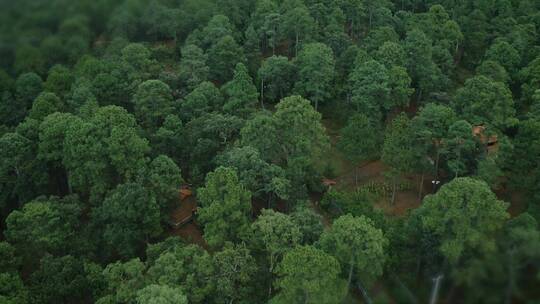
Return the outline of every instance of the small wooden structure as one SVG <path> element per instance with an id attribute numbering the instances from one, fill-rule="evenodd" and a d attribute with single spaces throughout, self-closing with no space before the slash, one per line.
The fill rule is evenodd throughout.
<path id="1" fill-rule="evenodd" d="M 188 187 L 190 186 L 182 186 L 182 187 L 179 191 L 180 200 L 182 201 L 186 199 L 186 198 L 191 196 L 192 194 L 192 190 Z"/>
<path id="2" fill-rule="evenodd" d="M 179 191 L 179 202 L 177 206 L 173 211 L 170 218 L 169 224 L 172 228 L 176 229 L 180 228 L 194 220 L 197 212 L 197 203 L 192 191 L 188 185 L 183 185 Z"/>
<path id="3" fill-rule="evenodd" d="M 328 187 L 336 185 L 337 183 L 336 181 L 331 179 L 323 178 L 322 183 L 324 186 Z"/>
<path id="4" fill-rule="evenodd" d="M 489 154 L 496 152 L 498 148 L 498 138 L 496 134 L 486 134 L 486 127 L 483 125 L 477 125 L 479 126 L 474 126 L 472 130 L 473 135 L 479 139 L 481 143 L 485 145 L 488 153 Z"/>

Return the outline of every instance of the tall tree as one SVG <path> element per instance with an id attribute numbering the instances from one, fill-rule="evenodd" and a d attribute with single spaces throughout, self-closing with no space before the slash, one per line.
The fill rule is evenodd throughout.
<path id="1" fill-rule="evenodd" d="M 208 252 L 196 245 L 179 245 L 177 244 L 160 254 L 153 264 L 149 266 L 146 277 L 150 283 L 171 286 L 175 286 L 180 289 L 188 298 L 189 303 L 208 303 L 215 290 L 214 280 L 215 276 L 214 268 L 214 264 L 211 257 Z"/>
<path id="2" fill-rule="evenodd" d="M 477 147 L 477 141 L 472 132 L 473 127 L 468 122 L 460 119 L 450 126 L 447 137 L 444 141 L 444 153 L 447 158 L 447 165 L 452 173 L 454 173 L 454 178 L 459 175 L 463 175 L 468 172 L 469 168 L 473 168 L 476 167 L 475 158 L 475 151 Z"/>
<path id="3" fill-rule="evenodd" d="M 390 91 L 388 84 L 389 76 L 385 67 L 381 64 L 373 60 L 369 60 L 355 67 L 349 78 L 351 90 L 351 100 L 353 104 L 355 104 L 358 112 L 363 112 L 377 120 L 382 120 L 381 102 L 383 104 L 387 102 Z"/>
<path id="4" fill-rule="evenodd" d="M 251 194 L 239 181 L 236 171 L 230 168 L 220 167 L 208 174 L 206 180 L 205 187 L 198 189 L 198 199 L 201 205 L 198 212 L 198 219 L 204 227 L 204 236 L 209 245 L 213 247 L 221 247 L 227 241 L 238 241 L 245 236 L 249 228 L 249 221 L 251 206 Z"/>
<path id="5" fill-rule="evenodd" d="M 144 284 L 144 277 L 145 265 L 138 257 L 125 262 L 118 261 L 107 265 L 101 274 L 104 279 L 105 286 L 103 294 L 101 298 L 96 303 L 100 304 L 113 303 L 126 303 L 135 302 L 139 290 L 143 288 Z"/>
<path id="6" fill-rule="evenodd" d="M 143 247 L 144 243 L 149 241 L 150 238 L 158 236 L 161 231 L 160 222 L 160 211 L 154 195 L 147 190 L 142 185 L 134 183 L 121 184 L 109 194 L 104 200 L 102 205 L 94 209 L 92 213 L 92 222 L 96 230 L 100 231 L 103 238 L 103 246 L 107 249 L 104 254 L 112 256 L 118 254 L 125 258 L 134 257 Z"/>
<path id="7" fill-rule="evenodd" d="M 264 103 L 264 100 L 276 101 L 277 100 L 283 98 L 289 94 L 292 88 L 296 72 L 296 69 L 294 65 L 287 57 L 279 56 L 271 56 L 263 61 L 261 66 L 258 72 L 258 76 L 260 83 L 261 102 Z"/>
<path id="8" fill-rule="evenodd" d="M 59 257 L 55 257 L 47 255 L 41 259 L 39 268 L 32 274 L 30 278 L 32 294 L 32 298 L 35 303 L 67 302 L 72 301 L 84 301 L 92 298 L 92 286 L 88 280 L 86 275 L 85 262 L 70 255 Z"/>
<path id="9" fill-rule="evenodd" d="M 137 292 L 137 304 L 150 304 L 154 303 L 173 304 L 187 304 L 188 302 L 187 298 L 179 288 L 166 285 L 151 284 Z"/>
<path id="10" fill-rule="evenodd" d="M 314 102 L 315 109 L 317 110 L 318 104 L 327 100 L 332 94 L 331 89 L 331 85 L 334 79 L 335 69 L 335 62 L 332 50 L 324 44 L 320 43 L 311 43 L 304 46 L 300 52 L 296 60 L 296 64 L 298 68 L 298 79 L 295 85 L 295 91 L 304 97 Z"/>
<path id="11" fill-rule="evenodd" d="M 223 105 L 223 97 L 220 91 L 212 82 L 204 81 L 197 85 L 194 90 L 189 93 L 180 103 L 180 110 L 179 116 L 185 121 L 189 121 L 202 115 L 208 113 L 221 109 Z"/>
<path id="12" fill-rule="evenodd" d="M 494 81 L 484 76 L 477 76 L 467 80 L 464 86 L 457 91 L 453 106 L 458 114 L 461 114 L 463 118 L 474 124 L 483 124 L 495 126 L 500 129 L 504 129 L 512 126 L 516 124 L 514 103 L 511 92 L 505 84 Z"/>
<path id="13" fill-rule="evenodd" d="M 79 217 L 81 213 L 81 208 L 69 198 L 62 200 L 53 197 L 48 199 L 35 200 L 25 204 L 21 210 L 14 211 L 7 217 L 5 235 L 7 240 L 11 243 L 23 253 L 25 258 L 33 258 L 41 256 L 46 252 L 57 254 L 65 253 L 72 248 L 73 243 L 79 223 Z"/>
<path id="14" fill-rule="evenodd" d="M 216 294 L 215 298 L 217 303 L 229 303 L 246 301 L 251 298 L 254 291 L 254 285 L 255 275 L 257 270 L 257 266 L 254 259 L 251 255 L 249 250 L 243 245 L 232 246 L 230 244 L 221 251 L 214 254 L 212 259 L 216 273 L 215 276 Z"/>
<path id="15" fill-rule="evenodd" d="M 310 246 L 299 246 L 286 254 L 276 271 L 279 277 L 275 284 L 279 292 L 269 303 L 319 303 L 323 304 L 338 303 L 344 298 L 343 288 L 344 282 L 339 278 L 340 266 L 337 260 L 323 251 Z"/>
<path id="16" fill-rule="evenodd" d="M 385 135 L 382 151 L 381 160 L 386 164 L 391 167 L 390 173 L 392 180 L 392 195 L 391 202 L 394 203 L 395 199 L 398 179 L 400 174 L 405 173 L 410 171 L 415 157 L 414 152 L 411 147 L 412 141 L 410 126 L 410 121 L 404 113 L 402 113 L 393 120 L 391 124 L 387 128 Z"/>
<path id="17" fill-rule="evenodd" d="M 136 94 L 134 96 L 135 114 L 141 125 L 145 129 L 150 132 L 153 132 L 159 128 L 167 116 L 172 113 L 174 107 L 173 102 L 172 93 L 168 85 L 158 80 L 149 80 L 142 83 L 138 86 Z"/>
<path id="18" fill-rule="evenodd" d="M 388 242 L 381 230 L 374 227 L 374 223 L 370 219 L 363 216 L 356 217 L 349 214 L 340 217 L 334 222 L 331 228 L 323 233 L 319 242 L 321 248 L 336 258 L 340 263 L 344 273 L 348 273 L 347 278 L 347 292 L 352 281 L 355 271 L 361 286 L 366 286 L 363 284 L 370 284 L 377 278 L 382 275 L 385 261 L 385 247 Z M 362 292 L 366 303 L 370 302 L 366 287 L 362 287 Z"/>
<path id="19" fill-rule="evenodd" d="M 354 163 L 355 167 L 355 180 L 358 184 L 358 168 L 361 162 L 372 159 L 378 156 L 380 151 L 380 147 L 382 142 L 382 136 L 379 131 L 380 126 L 376 120 L 368 118 L 365 114 L 355 114 L 349 118 L 347 124 L 340 132 L 340 139 L 338 143 L 338 147 L 345 155 L 348 159 Z"/>
<path id="20" fill-rule="evenodd" d="M 264 209 L 256 221 L 252 224 L 253 234 L 252 236 L 254 244 L 266 253 L 268 260 L 268 271 L 271 278 L 276 266 L 284 256 L 284 254 L 293 248 L 300 242 L 301 234 L 298 226 L 293 221 L 290 216 L 282 213 L 271 210 Z M 270 296 L 272 292 L 272 280 L 270 280 L 268 295 Z"/>
<path id="21" fill-rule="evenodd" d="M 208 79 L 209 72 L 209 68 L 207 64 L 208 59 L 206 54 L 198 47 L 194 45 L 188 45 L 182 48 L 180 65 L 179 78 L 183 84 L 187 87 L 185 91 L 190 92 L 198 86 L 202 82 Z"/>
<path id="22" fill-rule="evenodd" d="M 148 164 L 148 168 L 144 168 L 140 174 L 141 183 L 145 185 L 155 196 L 157 204 L 162 212 L 162 216 L 168 216 L 168 213 L 175 202 L 177 202 L 178 196 L 178 192 L 183 181 L 180 170 L 174 161 L 170 158 L 164 155 L 159 155 Z"/>
<path id="23" fill-rule="evenodd" d="M 86 195 L 90 194 L 90 202 L 95 203 L 100 202 L 106 191 L 115 187 L 119 182 L 126 182 L 132 180 L 136 177 L 139 170 L 146 162 L 145 156 L 149 151 L 149 145 L 147 140 L 140 137 L 137 132 L 137 125 L 134 117 L 121 107 L 113 106 L 108 106 L 97 109 L 93 116 L 85 121 L 74 120 L 67 128 L 63 147 L 64 148 L 62 162 L 68 172 L 69 183 L 73 190 Z"/>
<path id="24" fill-rule="evenodd" d="M 223 107 L 224 112 L 241 117 L 247 117 L 254 111 L 257 103 L 258 95 L 257 89 L 256 89 L 245 65 L 240 63 L 235 66 L 233 79 L 225 84 L 222 88 L 222 90 L 227 99 Z"/>
<path id="25" fill-rule="evenodd" d="M 506 210 L 508 204 L 498 199 L 485 182 L 467 178 L 457 178 L 442 187 L 436 194 L 426 196 L 421 207 L 414 212 L 414 216 L 418 216 L 420 221 L 420 230 L 425 237 L 435 237 L 438 253 L 451 265 L 457 267 L 454 271 L 458 271 L 468 266 L 464 261 L 474 253 L 483 252 L 493 252 L 495 245 L 494 235 L 503 225 L 505 221 L 509 216 Z"/>
<path id="26" fill-rule="evenodd" d="M 411 123 L 411 127 L 414 134 L 415 148 L 418 154 L 418 162 L 416 162 L 416 171 L 420 171 L 423 177 L 427 170 L 434 169 L 435 178 L 438 179 L 439 173 L 440 162 L 443 151 L 443 139 L 447 137 L 448 131 L 451 125 L 457 120 L 455 112 L 450 108 L 446 106 L 433 103 L 429 103 L 425 105 L 413 119 Z M 421 197 L 422 188 L 419 196 Z"/>
<path id="27" fill-rule="evenodd" d="M 27 117 L 40 121 L 50 114 L 57 112 L 63 112 L 64 108 L 64 105 L 60 99 L 56 94 L 48 92 L 43 92 L 35 99 L 29 112 Z"/>
<path id="28" fill-rule="evenodd" d="M 293 1 L 284 1 L 282 5 L 284 12 L 281 18 L 280 26 L 279 30 L 282 35 L 294 41 L 295 53 L 294 52 L 296 58 L 298 55 L 298 50 L 302 39 L 303 40 L 308 39 L 315 25 L 315 21 L 311 16 L 308 9 L 303 3 L 292 0 Z"/>
<path id="29" fill-rule="evenodd" d="M 406 67 L 415 85 L 418 89 L 417 94 L 417 99 L 421 101 L 423 96 L 439 89 L 444 83 L 444 78 L 440 70 L 433 61 L 433 53 L 432 42 L 423 32 L 418 29 L 414 29 L 407 33 L 404 43 L 405 53 L 408 54 Z"/>
<path id="30" fill-rule="evenodd" d="M 208 65 L 210 68 L 210 78 L 221 83 L 224 83 L 232 78 L 234 67 L 239 63 L 245 63 L 246 61 L 242 48 L 240 47 L 232 36 L 227 35 L 216 42 L 208 51 Z"/>

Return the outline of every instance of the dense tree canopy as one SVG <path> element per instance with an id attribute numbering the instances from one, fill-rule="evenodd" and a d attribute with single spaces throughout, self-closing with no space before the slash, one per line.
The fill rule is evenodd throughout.
<path id="1" fill-rule="evenodd" d="M 540 2 L 535 0 L 333 0 L 110 0 L 2 1 L 0 12 L 0 304 L 55 303 L 141 304 L 170 303 L 246 304 L 251 303 L 538 303 L 540 274 Z"/>

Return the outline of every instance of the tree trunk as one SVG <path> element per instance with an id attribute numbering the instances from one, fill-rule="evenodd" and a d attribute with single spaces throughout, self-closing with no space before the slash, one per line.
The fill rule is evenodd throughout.
<path id="1" fill-rule="evenodd" d="M 434 279 L 433 277 L 434 284 L 433 286 L 429 304 L 436 304 L 438 299 L 438 293 L 440 288 L 440 284 L 444 276 L 442 274 L 438 274 Z"/>
<path id="2" fill-rule="evenodd" d="M 347 293 L 348 293 L 352 279 L 354 267 L 353 263 L 353 259 L 351 258 L 349 270 L 347 285 L 346 289 Z"/>
<path id="3" fill-rule="evenodd" d="M 298 49 L 299 39 L 299 35 L 297 31 L 296 34 L 295 49 L 295 57 L 299 56 L 298 55 Z"/>
<path id="4" fill-rule="evenodd" d="M 318 100 L 315 100 L 315 110 L 318 111 Z"/>
<path id="5" fill-rule="evenodd" d="M 425 173 L 423 172 L 422 171 L 421 178 L 419 189 L 419 194 L 418 196 L 420 200 L 422 199 L 423 189 Z"/>
<path id="6" fill-rule="evenodd" d="M 440 153 L 438 147 L 436 152 L 435 169 L 435 180 L 438 181 L 439 163 L 440 157 Z"/>
<path id="7" fill-rule="evenodd" d="M 358 163 L 355 167 L 355 184 L 357 188 L 358 186 L 358 174 L 359 168 Z"/>
<path id="8" fill-rule="evenodd" d="M 261 78 L 261 98 L 260 96 L 261 100 L 260 100 L 261 102 L 261 106 L 263 110 L 265 109 L 264 102 L 264 79 Z"/>
<path id="9" fill-rule="evenodd" d="M 422 97 L 422 90 L 423 89 L 419 88 L 417 98 L 417 102 L 421 102 L 420 101 Z"/>
<path id="10" fill-rule="evenodd" d="M 512 299 L 512 293 L 514 277 L 513 264 L 513 252 L 510 252 L 509 256 L 508 273 L 508 280 L 507 285 L 505 291 L 505 298 L 504 303 L 506 304 L 510 304 Z"/>
<path id="11" fill-rule="evenodd" d="M 392 206 L 395 202 L 396 191 L 397 185 L 397 179 L 394 175 L 393 179 L 392 196 L 391 200 Z"/>
<path id="12" fill-rule="evenodd" d="M 405 293 L 408 298 L 410 303 L 417 304 L 418 302 L 418 300 L 411 290 L 407 287 L 395 273 L 391 273 L 392 277 L 397 283 L 405 292 Z"/>
<path id="13" fill-rule="evenodd" d="M 362 294 L 363 299 L 365 304 L 372 304 L 371 298 L 369 296 L 367 292 L 360 281 L 359 282 L 358 280 L 357 285 Z"/>
<path id="14" fill-rule="evenodd" d="M 268 290 L 268 299 L 272 298 L 271 297 L 272 291 L 272 287 L 273 279 L 272 281 L 273 273 L 273 259 L 274 259 L 272 254 L 270 254 L 270 265 L 269 269 L 270 279 Z"/>

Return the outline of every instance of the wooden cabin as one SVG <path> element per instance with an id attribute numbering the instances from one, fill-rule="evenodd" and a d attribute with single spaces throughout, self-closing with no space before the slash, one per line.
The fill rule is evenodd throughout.
<path id="1" fill-rule="evenodd" d="M 323 178 L 322 183 L 324 186 L 328 187 L 336 185 L 337 183 L 336 181 L 331 179 Z"/>
<path id="2" fill-rule="evenodd" d="M 173 228 L 177 229 L 194 220 L 197 210 L 197 202 L 190 187 L 184 184 L 179 190 L 179 200 L 176 207 L 172 211 L 169 223 Z"/>
<path id="3" fill-rule="evenodd" d="M 473 135 L 479 139 L 482 144 L 484 144 L 487 150 L 488 154 L 496 152 L 498 148 L 498 138 L 496 134 L 486 134 L 486 127 L 483 125 L 477 125 L 479 126 L 474 126 L 472 130 Z"/>

